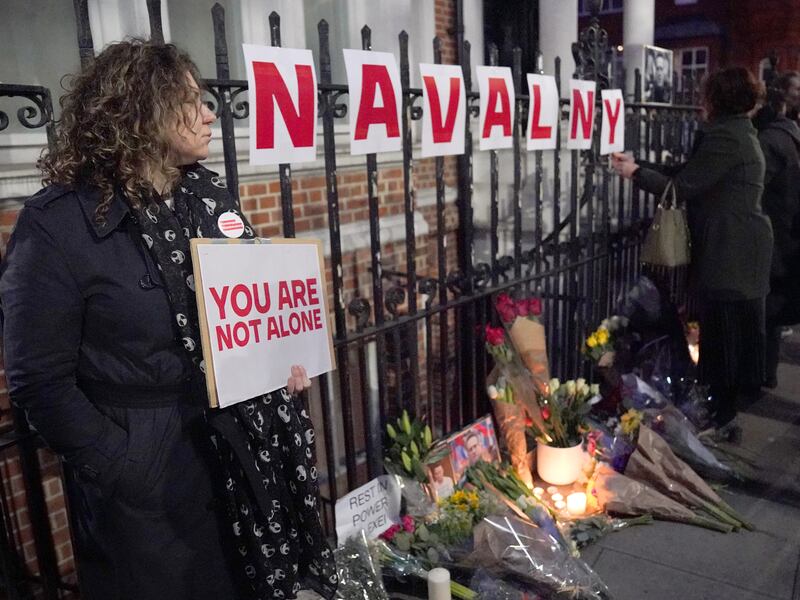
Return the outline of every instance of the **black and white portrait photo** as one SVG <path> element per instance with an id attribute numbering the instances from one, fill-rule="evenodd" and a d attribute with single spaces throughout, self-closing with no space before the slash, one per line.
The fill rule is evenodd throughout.
<path id="1" fill-rule="evenodd" d="M 673 52 L 667 49 L 645 45 L 643 49 L 643 98 L 645 102 L 662 103 L 672 103 L 672 76 Z"/>

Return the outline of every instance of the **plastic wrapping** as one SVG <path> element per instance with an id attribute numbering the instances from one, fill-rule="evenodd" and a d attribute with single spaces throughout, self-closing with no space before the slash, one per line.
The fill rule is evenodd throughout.
<path id="1" fill-rule="evenodd" d="M 376 566 L 370 551 L 364 532 L 362 530 L 361 535 L 353 537 L 345 541 L 344 545 L 336 549 L 334 553 L 339 581 L 335 600 L 389 600 L 389 596 L 383 585 L 380 568 Z"/>
<path id="2" fill-rule="evenodd" d="M 652 517 L 648 515 L 631 518 L 615 518 L 602 513 L 565 522 L 564 530 L 577 549 L 582 549 L 609 533 L 615 532 L 632 526 L 648 524 L 652 522 Z"/>
<path id="3" fill-rule="evenodd" d="M 732 468 L 723 463 L 699 440 L 691 423 L 676 407 L 670 405 L 660 410 L 645 410 L 645 421 L 647 425 L 667 442 L 674 453 L 704 475 L 722 480 L 726 480 L 738 477 Z"/>
<path id="4" fill-rule="evenodd" d="M 497 517 L 491 516 L 485 518 L 475 529 L 475 549 L 465 562 L 467 566 L 484 569 L 492 576 L 503 581 L 514 581 L 525 586 L 526 591 L 540 594 L 546 598 L 584 600 L 599 600 L 612 598 L 608 588 L 591 568 L 583 561 L 573 557 L 549 534 L 525 520 L 511 516 Z"/>

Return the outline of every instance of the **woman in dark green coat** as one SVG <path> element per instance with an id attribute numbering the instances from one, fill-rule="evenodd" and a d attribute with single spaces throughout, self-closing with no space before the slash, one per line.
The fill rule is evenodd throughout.
<path id="1" fill-rule="evenodd" d="M 765 163 L 755 130 L 748 115 L 754 109 L 761 94 L 761 86 L 745 68 L 728 68 L 711 75 L 704 85 L 704 106 L 708 121 L 698 136 L 693 153 L 685 164 L 667 170 L 653 165 L 638 164 L 629 155 L 613 155 L 613 167 L 622 177 L 631 178 L 642 189 L 660 196 L 669 181 L 673 181 L 678 201 L 686 204 L 691 240 L 690 292 L 700 308 L 701 347 L 699 368 L 701 381 L 710 385 L 714 403 L 714 423 L 723 435 L 735 431 L 736 404 L 756 397 L 764 377 L 765 347 L 765 298 L 768 292 L 773 237 L 770 221 L 761 209 L 761 197 L 764 185 Z"/>

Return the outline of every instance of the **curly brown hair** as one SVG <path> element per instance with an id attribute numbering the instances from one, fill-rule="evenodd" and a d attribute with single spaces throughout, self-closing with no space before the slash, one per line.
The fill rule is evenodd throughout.
<path id="1" fill-rule="evenodd" d="M 131 39 L 107 46 L 85 71 L 71 77 L 66 94 L 59 99 L 62 111 L 56 126 L 55 142 L 50 150 L 45 152 L 39 162 L 45 184 L 85 185 L 99 189 L 102 194 L 95 213 L 95 221 L 103 222 L 116 189 L 122 190 L 131 206 L 138 207 L 150 203 L 153 196 L 152 173 L 162 174 L 171 189 L 180 177 L 180 171 L 172 159 L 168 134 L 182 119 L 187 127 L 191 126 L 194 117 L 187 105 L 198 108 L 198 91 L 190 83 L 187 73 L 199 81 L 198 69 L 189 56 L 171 44 L 158 44 L 140 39 Z"/>
<path id="2" fill-rule="evenodd" d="M 703 87 L 703 97 L 708 107 L 711 118 L 716 118 L 744 114 L 755 108 L 757 104 L 765 95 L 765 89 L 763 83 L 759 82 L 749 70 L 743 67 L 729 67 L 711 74 L 705 81 Z"/>

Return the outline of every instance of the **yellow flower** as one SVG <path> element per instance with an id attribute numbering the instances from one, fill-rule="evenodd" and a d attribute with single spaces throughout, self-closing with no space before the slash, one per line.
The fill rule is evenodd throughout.
<path id="1" fill-rule="evenodd" d="M 597 346 L 598 342 L 597 338 L 596 338 L 595 334 L 593 334 L 588 337 L 586 341 L 586 344 L 589 348 L 593 348 Z"/>
<path id="2" fill-rule="evenodd" d="M 599 328 L 594 334 L 597 340 L 598 344 L 602 345 L 606 344 L 609 340 L 609 333 L 607 329 L 603 328 Z"/>
<path id="3" fill-rule="evenodd" d="M 642 413 L 634 409 L 631 409 L 621 416 L 621 429 L 624 435 L 630 435 L 638 429 L 642 420 Z"/>

